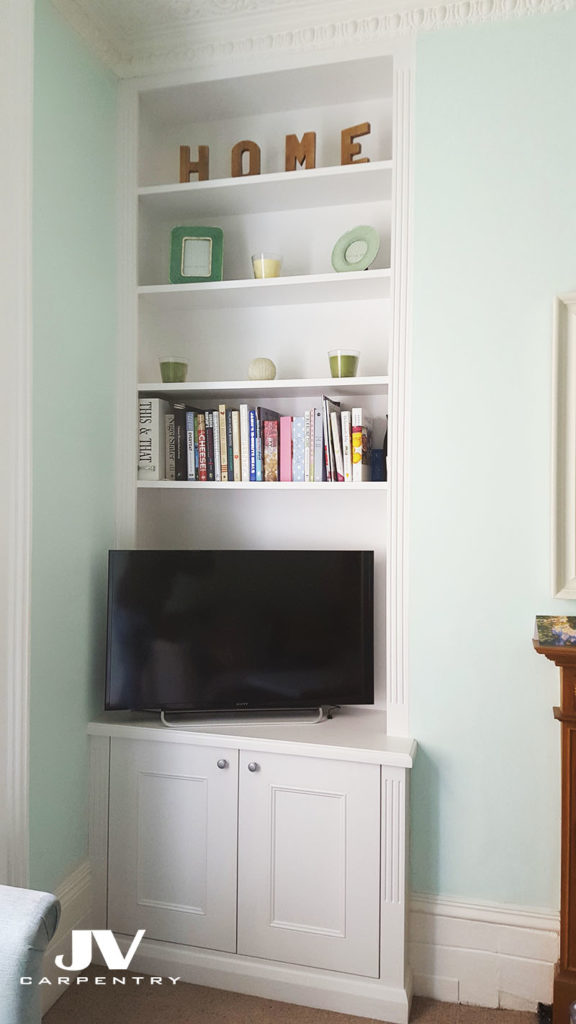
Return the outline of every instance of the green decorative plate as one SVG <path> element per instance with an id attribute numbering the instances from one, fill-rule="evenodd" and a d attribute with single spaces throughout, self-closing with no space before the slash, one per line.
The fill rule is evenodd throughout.
<path id="1" fill-rule="evenodd" d="M 358 271 L 365 270 L 372 264 L 378 253 L 380 245 L 380 239 L 376 230 L 369 226 L 361 225 L 347 232 L 337 241 L 333 249 L 331 258 L 333 269 L 339 272 L 348 271 Z"/>

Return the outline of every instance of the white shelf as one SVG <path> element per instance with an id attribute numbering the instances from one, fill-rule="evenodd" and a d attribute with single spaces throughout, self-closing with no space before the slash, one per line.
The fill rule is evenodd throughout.
<path id="1" fill-rule="evenodd" d="M 369 163 L 231 178 L 141 188 L 138 193 L 141 210 L 154 214 L 172 217 L 175 223 L 194 223 L 194 218 L 203 220 L 216 216 L 241 215 L 372 202 L 389 202 L 391 197 L 392 161 L 379 161 Z"/>
<path id="2" fill-rule="evenodd" d="M 356 396 L 370 396 L 379 395 L 388 389 L 389 379 L 386 375 L 369 377 L 302 379 L 278 379 L 263 381 L 201 381 L 172 384 L 156 383 L 140 383 L 137 390 L 141 394 L 153 394 L 159 396 L 190 398 L 207 398 L 212 396 L 226 398 L 245 398 L 249 396 L 272 395 L 279 398 L 315 396 L 327 391 L 333 394 Z"/>
<path id="3" fill-rule="evenodd" d="M 348 301 L 389 299 L 391 270 L 386 269 L 275 278 L 266 280 L 251 279 L 189 284 L 142 286 L 137 290 L 141 302 L 164 311 L 187 309 L 232 308 Z"/>
<path id="4" fill-rule="evenodd" d="M 170 480 L 148 481 L 139 480 L 137 483 L 138 489 L 202 489 L 223 490 L 227 489 L 238 490 L 242 489 L 249 490 L 312 490 L 348 492 L 362 490 L 374 491 L 387 489 L 387 482 L 372 481 L 352 483 L 306 482 L 291 482 L 221 481 L 174 481 Z"/>

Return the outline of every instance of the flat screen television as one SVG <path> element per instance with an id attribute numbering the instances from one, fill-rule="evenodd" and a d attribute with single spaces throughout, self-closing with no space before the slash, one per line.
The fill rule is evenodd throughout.
<path id="1" fill-rule="evenodd" d="M 154 710 L 178 712 L 312 708 L 330 705 L 371 704 L 374 698 L 373 635 L 373 551 L 115 550 L 109 553 L 106 709 Z"/>

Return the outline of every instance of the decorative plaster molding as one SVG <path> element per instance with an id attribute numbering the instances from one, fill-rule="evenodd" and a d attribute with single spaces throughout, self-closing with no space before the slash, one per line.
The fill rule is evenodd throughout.
<path id="1" fill-rule="evenodd" d="M 52 0 L 55 6 L 105 63 L 122 78 L 206 66 L 224 60 L 244 60 L 255 55 L 303 53 L 334 49 L 344 46 L 378 44 L 397 36 L 440 28 L 564 11 L 574 8 L 574 0 L 458 0 L 446 4 L 430 0 L 388 0 L 388 10 L 370 0 L 355 0 L 355 17 L 348 16 L 352 5 L 346 0 L 314 0 L 212 0 L 128 0 L 119 6 L 114 0 Z"/>

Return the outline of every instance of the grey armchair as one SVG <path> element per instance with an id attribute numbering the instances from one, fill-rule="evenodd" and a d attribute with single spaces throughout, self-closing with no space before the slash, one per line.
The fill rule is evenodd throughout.
<path id="1" fill-rule="evenodd" d="M 43 952 L 56 931 L 60 915 L 60 904 L 54 896 L 48 893 L 0 885 L 0 1024 L 40 1024 L 41 1018 L 39 980 L 41 976 Z M 21 984 L 22 977 L 33 980 L 31 984 Z"/>

